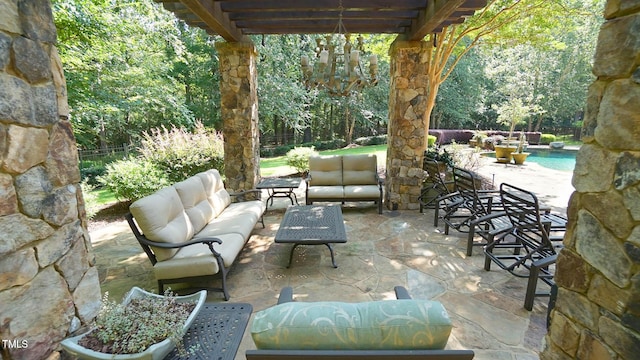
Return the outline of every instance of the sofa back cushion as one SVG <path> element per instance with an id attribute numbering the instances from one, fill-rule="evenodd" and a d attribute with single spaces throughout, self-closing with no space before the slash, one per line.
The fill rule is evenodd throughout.
<path id="1" fill-rule="evenodd" d="M 174 186 L 181 200 L 183 206 L 192 224 L 195 233 L 199 232 L 214 216 L 214 209 L 209 201 L 201 178 L 197 176 L 193 176 L 181 182 L 175 184 Z"/>
<path id="2" fill-rule="evenodd" d="M 229 194 L 224 187 L 224 183 L 220 174 L 217 169 L 212 169 L 205 172 L 200 173 L 196 175 L 201 179 L 209 202 L 213 208 L 213 217 L 216 217 L 232 202 Z"/>
<path id="3" fill-rule="evenodd" d="M 381 350 L 444 349 L 452 328 L 451 320 L 441 303 L 437 301 L 419 300 L 410 300 L 392 300 L 357 303 L 329 302 L 290 302 L 274 306 L 256 313 L 251 330 L 252 337 L 258 349 L 323 350 Z"/>
<path id="4" fill-rule="evenodd" d="M 342 156 L 313 156 L 309 158 L 309 171 L 311 179 L 310 185 L 315 186 L 327 186 L 342 185 Z"/>
<path id="5" fill-rule="evenodd" d="M 343 185 L 373 185 L 377 184 L 377 159 L 375 155 L 343 155 Z"/>
<path id="6" fill-rule="evenodd" d="M 172 186 L 160 190 L 153 194 L 138 200 L 131 204 L 129 209 L 145 237 L 152 241 L 168 243 L 179 243 L 184 242 L 192 238 L 194 234 L 193 226 L 186 213 L 179 196 L 175 188 Z M 172 257 L 178 250 L 172 249 L 153 248 L 155 254 L 158 261 L 163 261 Z"/>

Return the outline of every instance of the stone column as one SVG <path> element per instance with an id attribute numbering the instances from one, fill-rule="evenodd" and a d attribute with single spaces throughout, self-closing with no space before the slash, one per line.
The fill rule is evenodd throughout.
<path id="1" fill-rule="evenodd" d="M 12 359 L 42 359 L 55 356 L 59 341 L 94 318 L 100 306 L 101 292 L 87 228 L 80 182 L 77 151 L 71 125 L 68 119 L 69 113 L 64 75 L 56 47 L 56 34 L 49 0 L 0 0 L 0 340 Z"/>
<path id="2" fill-rule="evenodd" d="M 426 48 L 430 44 L 420 41 L 402 41 L 396 40 L 390 48 L 391 66 L 388 135 L 387 165 L 385 202 L 388 209 L 419 209 L 418 199 L 422 184 L 423 173 L 422 164 L 426 143 L 428 122 L 425 118 L 425 114 L 427 98 L 426 93 L 427 78 Z"/>
<path id="3" fill-rule="evenodd" d="M 221 85 L 221 113 L 223 121 L 224 149 L 226 188 L 233 190 L 244 190 L 254 188 L 259 178 L 259 141 L 257 85 L 256 53 L 255 46 L 250 43 L 237 43 L 217 42 L 216 47 L 220 57 Z"/>
<path id="4" fill-rule="evenodd" d="M 569 229 L 564 241 L 565 247 L 558 257 L 556 279 L 559 290 L 549 332 L 545 339 L 545 347 L 541 355 L 541 359 L 637 359 L 640 350 L 640 1 L 608 0 L 605 11 L 606 21 L 600 30 L 593 71 L 598 78 L 589 88 L 582 140 L 584 144 L 579 151 L 573 177 L 573 184 L 576 189 L 569 204 Z"/>

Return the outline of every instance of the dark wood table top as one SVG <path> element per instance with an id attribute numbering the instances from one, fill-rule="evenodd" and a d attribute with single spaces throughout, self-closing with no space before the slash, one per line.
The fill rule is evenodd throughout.
<path id="1" fill-rule="evenodd" d="M 279 189 L 286 188 L 288 189 L 297 188 L 301 185 L 302 178 L 298 177 L 291 178 L 265 178 L 260 181 L 256 186 L 257 189 Z"/>

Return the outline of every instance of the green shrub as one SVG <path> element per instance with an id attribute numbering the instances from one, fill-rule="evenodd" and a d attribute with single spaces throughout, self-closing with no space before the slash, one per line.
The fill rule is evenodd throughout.
<path id="1" fill-rule="evenodd" d="M 287 165 L 295 168 L 299 173 L 303 173 L 309 170 L 309 158 L 312 156 L 317 156 L 318 152 L 312 147 L 295 147 L 286 154 L 286 161 Z"/>
<path id="2" fill-rule="evenodd" d="M 106 173 L 97 180 L 114 193 L 117 198 L 121 201 L 134 201 L 150 194 L 170 184 L 164 172 L 151 162 L 140 159 L 131 159 L 114 162 L 108 165 Z"/>
<path id="3" fill-rule="evenodd" d="M 540 144 L 547 145 L 551 143 L 552 142 L 556 141 L 556 136 L 552 134 L 542 134 L 540 140 Z"/>
<path id="4" fill-rule="evenodd" d="M 153 164 L 165 173 L 168 181 L 174 183 L 181 181 L 200 172 L 212 169 L 218 169 L 222 174 L 224 170 L 224 144 L 221 134 L 206 130 L 199 122 L 193 132 L 189 132 L 183 129 L 173 128 L 169 130 L 165 128 L 154 129 L 149 133 L 144 134 L 140 150 L 141 158 Z"/>
<path id="5" fill-rule="evenodd" d="M 432 135 L 428 135 L 428 147 L 430 147 L 434 146 L 437 140 L 437 137 Z"/>
<path id="6" fill-rule="evenodd" d="M 86 181 L 90 185 L 98 185 L 98 177 L 103 175 L 106 171 L 106 166 L 102 164 L 98 164 L 87 167 L 80 167 L 80 173 L 82 181 Z"/>
<path id="7" fill-rule="evenodd" d="M 362 137 L 354 140 L 354 143 L 361 146 L 378 145 L 387 143 L 387 136 L 385 135 L 380 135 L 378 136 Z"/>

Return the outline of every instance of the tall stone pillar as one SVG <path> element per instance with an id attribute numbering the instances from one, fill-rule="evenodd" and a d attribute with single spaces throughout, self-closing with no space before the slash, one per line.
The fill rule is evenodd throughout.
<path id="1" fill-rule="evenodd" d="M 98 275 L 87 230 L 75 139 L 68 118 L 67 92 L 61 62 L 56 49 L 56 32 L 49 0 L 0 0 L 0 340 L 0 353 L 14 359 L 37 359 L 56 358 L 60 341 L 95 317 L 100 306 L 101 294 Z"/>
<path id="2" fill-rule="evenodd" d="M 569 229 L 564 241 L 565 247 L 558 257 L 556 279 L 559 291 L 544 349 L 541 355 L 541 359 L 637 359 L 640 353 L 640 1 L 608 0 L 605 11 L 606 21 L 600 31 L 593 70 L 598 79 L 589 88 L 582 140 L 584 144 L 579 151 L 573 177 L 573 184 L 576 189 L 569 204 Z"/>
<path id="3" fill-rule="evenodd" d="M 244 190 L 254 188 L 259 178 L 259 140 L 258 117 L 256 53 L 255 46 L 250 43 L 239 43 L 217 42 L 216 47 L 220 57 L 221 83 L 221 113 L 223 121 L 224 149 L 226 187 L 233 190 Z"/>
<path id="4" fill-rule="evenodd" d="M 425 150 L 428 124 L 425 114 L 427 98 L 426 93 L 427 78 L 425 74 L 428 66 L 425 56 L 427 43 L 420 41 L 402 41 L 396 40 L 390 48 L 391 64 L 388 135 L 387 165 L 385 202 L 388 209 L 419 209 L 419 198 L 423 177 L 422 162 Z"/>

